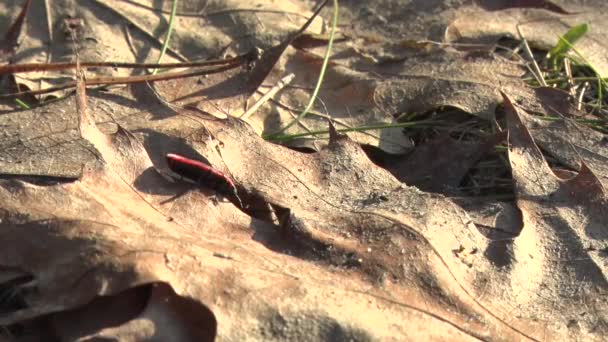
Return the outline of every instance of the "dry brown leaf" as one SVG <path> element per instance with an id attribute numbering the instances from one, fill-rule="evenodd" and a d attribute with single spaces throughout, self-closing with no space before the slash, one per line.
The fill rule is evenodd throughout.
<path id="1" fill-rule="evenodd" d="M 505 95 L 505 106 L 509 128 L 509 155 L 517 197 L 517 204 L 522 212 L 524 226 L 520 234 L 509 247 L 512 259 L 505 265 L 505 271 L 511 273 L 510 281 L 513 291 L 512 303 L 518 308 L 514 315 L 523 315 L 539 321 L 547 322 L 551 329 L 565 338 L 600 339 L 606 332 L 606 307 L 605 294 L 606 284 L 605 225 L 607 218 L 605 192 L 598 178 L 583 163 L 577 176 L 567 180 L 561 180 L 555 177 L 520 118 L 521 114 Z"/>
<path id="2" fill-rule="evenodd" d="M 527 230 L 514 240 L 511 253 L 508 241 L 494 241 L 477 230 L 463 210 L 445 198 L 424 193 L 401 184 L 388 173 L 372 164 L 357 144 L 335 133 L 329 145 L 318 154 L 304 154 L 265 142 L 238 119 L 195 121 L 185 115 L 160 119 L 146 140 L 147 152 L 136 137 L 121 128 L 111 137 L 98 132 L 86 117 L 80 131 L 103 157 L 104 165 L 88 167 L 81 180 L 70 184 L 39 186 L 17 181 L 1 181 L 0 196 L 4 215 L 0 237 L 2 245 L 13 246 L 0 252 L 0 264 L 30 273 L 35 279 L 21 286 L 26 307 L 4 316 L 0 322 L 7 325 L 44 319 L 66 327 L 60 312 L 81 307 L 97 296 L 116 296 L 128 289 L 152 283 L 169 285 L 175 299 L 191 298 L 202 312 L 210 310 L 217 321 L 218 337 L 236 339 L 254 336 L 261 339 L 281 339 L 297 336 L 299 329 L 326 339 L 328 323 L 347 336 L 362 338 L 461 338 L 502 336 L 506 339 L 594 336 L 583 319 L 580 332 L 563 330 L 571 316 L 559 316 L 557 321 L 542 321 L 542 316 L 555 314 L 550 303 L 535 301 L 538 281 L 529 277 L 530 272 L 548 273 L 527 257 L 533 252 Z M 235 178 L 246 203 L 267 202 L 273 206 L 282 225 L 276 226 L 245 215 L 228 202 L 216 202 L 199 192 L 162 204 L 188 185 L 169 182 L 153 169 L 148 154 L 156 161 L 156 169 L 166 169 L 159 157 L 168 151 L 203 155 L 210 163 Z M 114 330 L 85 331 L 103 336 L 125 336 L 137 332 L 145 335 L 151 325 L 165 331 L 187 331 L 192 327 L 176 312 L 154 308 L 155 300 L 147 299 L 146 309 Z M 150 122 L 143 118 L 129 122 L 133 130 L 150 129 Z M 527 202 L 518 202 L 524 213 L 525 228 L 529 226 Z M 573 278 L 565 278 L 559 285 L 571 289 Z M 84 333 L 64 327 L 65 337 Z M 300 318 L 312 323 L 303 328 L 295 323 Z M 531 168 L 511 158 L 513 167 Z M 150 309 L 162 315 L 150 319 Z M 514 130 L 511 135 L 512 147 L 517 142 Z M 535 222 L 548 230 L 554 226 Z M 415 330 L 422 326 L 434 327 L 430 330 Z M 167 326 L 169 321 L 178 321 L 182 324 Z M 545 311 L 533 311 L 538 303 Z M 191 152 L 181 149 L 191 145 Z"/>
<path id="3" fill-rule="evenodd" d="M 231 0 L 209 2 L 199 1 L 180 1 L 171 42 L 172 47 L 189 58 L 218 57 L 223 53 L 236 55 L 245 53 L 253 48 L 267 49 L 285 40 L 289 34 L 299 29 L 312 14 L 312 6 L 299 1 L 288 0 L 279 2 L 264 0 L 254 4 Z M 138 0 L 136 1 L 112 1 L 112 7 L 121 15 L 142 28 L 155 28 L 155 32 L 150 33 L 156 35 L 166 32 L 172 3 L 162 3 L 162 8 L 155 2 Z M 319 16 L 308 30 L 319 34 L 323 28 L 323 20 Z"/>
<path id="4" fill-rule="evenodd" d="M 538 105 L 541 107 L 530 107 L 525 109 L 534 112 L 539 112 L 553 116 L 562 116 L 575 118 L 576 117 L 583 117 L 587 115 L 585 112 L 579 109 L 573 104 L 574 102 L 570 94 L 560 89 L 548 87 L 533 88 L 535 95 L 538 100 Z"/>
<path id="5" fill-rule="evenodd" d="M 23 33 L 14 63 L 30 63 L 73 62 L 75 50 L 79 55 L 81 60 L 90 61 L 153 62 L 159 56 L 160 44 L 156 45 L 153 52 L 140 50 L 141 54 L 135 56 L 130 45 L 135 42 L 149 47 L 152 40 L 133 28 L 128 28 L 128 22 L 110 9 L 92 2 L 76 2 L 67 0 L 61 1 L 46 2 L 31 8 L 26 19 L 26 28 Z M 44 88 L 71 80 L 73 71 L 59 72 L 34 72 L 19 74 L 17 78 L 22 90 Z M 128 76 L 133 72 L 128 69 L 98 68 L 89 74 L 111 76 Z M 9 14 L 5 19 L 10 19 L 12 13 L 17 13 L 21 2 L 14 2 L 2 12 Z M 168 55 L 164 61 L 179 61 Z"/>
<path id="6" fill-rule="evenodd" d="M 0 117 L 4 135 L 0 141 L 0 170 L 4 173 L 58 176 L 79 180 L 36 184 L 19 179 L 0 179 L 0 285 L 16 291 L 10 306 L 0 306 L 0 325 L 39 340 L 51 338 L 72 340 L 113 339 L 198 341 L 216 338 L 227 340 L 420 340 L 532 340 L 601 339 L 605 334 L 605 197 L 601 183 L 585 165 L 573 179 L 561 180 L 553 176 L 508 98 L 509 154 L 524 226 L 519 236 L 513 207 L 503 206 L 491 213 L 470 216 L 451 200 L 406 186 L 370 161 L 357 143 L 367 141 L 360 132 L 347 137 L 330 130 L 330 140 L 311 155 L 268 143 L 258 136 L 262 128 L 277 126 L 273 118 L 253 121 L 255 128 L 237 119 L 216 120 L 199 112 L 239 109 L 250 72 L 242 68 L 223 75 L 157 84 L 161 93 L 176 88 L 172 101 L 193 106 L 191 111 L 146 98 L 151 92 L 95 92 L 87 100 L 81 87 L 80 96 L 30 111 L 12 112 Z M 527 110 L 543 109 L 533 92 L 522 87 L 520 67 L 492 55 L 461 52 L 433 47 L 424 54 L 391 64 L 354 63 L 346 57 L 332 64 L 322 96 L 332 116 L 359 124 L 390 118 L 400 111 L 431 109 L 436 106 L 455 106 L 477 114 L 492 113 L 499 87 L 513 92 Z M 164 155 L 170 151 L 205 160 L 237 181 L 245 212 L 208 190 L 192 191 L 192 184 L 169 178 Z M 318 54 L 288 49 L 265 84 L 291 68 L 299 70 L 295 85 L 314 84 L 320 60 Z M 431 1 L 437 24 L 456 12 Z M 286 90 L 279 101 L 287 102 L 305 98 L 309 91 Z M 378 12 L 387 1 L 371 3 L 372 20 L 382 20 Z M 415 13 L 415 2 L 386 7 Z M 349 105 L 364 111 L 364 115 L 349 115 Z M 326 120 L 316 120 L 315 127 L 326 129 Z M 382 148 L 383 136 L 370 138 Z M 411 25 L 432 20 L 427 15 Z M 421 53 L 419 45 L 408 51 Z M 562 101 L 548 104 L 562 108 Z"/>
<path id="7" fill-rule="evenodd" d="M 120 127 L 113 136 L 104 136 L 90 123 L 80 128 L 86 142 L 74 138 L 55 159 L 59 166 L 68 161 L 65 156 L 97 150 L 103 163 L 90 164 L 79 182 L 44 187 L 16 181 L 3 181 L 0 195 L 5 214 L 2 242 L 15 247 L 1 255 L 2 264 L 35 276 L 39 297 L 25 297 L 29 307 L 12 314 L 3 324 L 15 323 L 82 306 L 99 295 L 114 296 L 128 289 L 150 283 L 167 283 L 180 297 L 190 297 L 213 312 L 218 322 L 218 336 L 243 337 L 231 326 L 235 310 L 242 310 L 243 297 L 230 297 L 230 293 L 252 293 L 244 303 L 248 317 L 260 317 L 261 312 L 281 312 L 287 330 L 292 335 L 296 317 L 305 317 L 324 326 L 331 323 L 363 336 L 426 336 L 432 332 L 389 328 L 390 322 L 411 322 L 412 326 L 441 324 L 444 328 L 433 328 L 433 335 L 454 338 L 462 333 L 483 338 L 501 335 L 519 339 L 527 336 L 539 339 L 576 334 L 563 331 L 563 319 L 553 322 L 533 321 L 538 315 L 551 315 L 550 306 L 537 315 L 526 304 L 539 288 L 527 283 L 530 261 L 521 257 L 528 249 L 525 232 L 512 243 L 490 237 L 475 228 L 465 212 L 449 200 L 402 185 L 387 172 L 372 164 L 357 144 L 344 137 L 334 136 L 329 145 L 318 154 L 304 154 L 265 142 L 244 123 L 234 119 L 218 121 L 185 115 L 157 117 L 136 110 L 126 111 L 129 106 L 92 97 L 87 104 L 91 111 L 111 107 L 119 123 L 143 137 L 144 149 L 137 138 Z M 201 158 L 235 178 L 252 215 L 262 218 L 272 216 L 254 211 L 253 203 L 270 203 L 281 222 L 280 227 L 246 216 L 229 203 L 215 202 L 199 192 L 161 204 L 189 186 L 168 181 L 154 170 L 167 170 L 162 157 L 170 151 Z M 245 324 L 246 331 L 260 330 L 278 340 L 275 313 Z M 12 125 L 18 138 L 21 119 L 40 113 L 40 109 L 1 117 Z M 72 113 L 40 115 L 37 124 L 42 128 L 60 124 L 61 115 L 68 118 Z M 77 136 L 74 118 L 61 124 L 62 130 Z M 227 269 L 231 275 L 228 295 L 214 284 L 226 284 Z M 31 144 L 31 158 L 49 154 Z M 352 305 L 351 316 L 342 315 L 344 302 Z M 369 325 L 377 320 L 385 322 L 382 328 Z M 27 249 L 36 260 L 29 260 L 22 251 Z M 515 167 L 531 168 L 512 159 Z M 48 158 L 35 167 L 50 166 Z M 88 152 L 86 159 L 95 161 L 94 153 Z M 355 313 L 367 309 L 365 319 Z M 125 326 L 125 335 L 137 328 Z M 315 324 L 309 329 L 325 332 Z M 283 302 L 286 297 L 295 299 L 288 304 Z M 593 333 L 582 330 L 580 337 Z M 73 284 L 67 293 L 65 283 Z M 262 269 L 266 277 L 258 279 Z M 571 286 L 568 278 L 562 285 Z M 319 296 L 330 300 L 319 302 Z M 375 309 L 368 307 L 370 299 Z"/>
<path id="8" fill-rule="evenodd" d="M 198 192 L 161 204 L 180 189 L 155 172 L 145 150 L 134 136 L 122 129 L 108 137 L 96 129 L 89 116 L 82 116 L 80 132 L 102 156 L 104 165 L 86 171 L 79 182 L 43 187 L 17 181 L 1 181 L 0 192 L 3 216 L 0 238 L 2 245 L 13 246 L 0 252 L 0 264 L 24 270 L 35 278 L 21 287 L 36 291 L 22 291 L 25 307 L 0 318 L 3 325 L 43 319 L 63 328 L 54 331 L 70 337 L 91 332 L 66 326 L 60 312 L 83 306 L 97 296 L 114 296 L 130 288 L 151 283 L 168 283 L 178 296 L 191 298 L 211 310 L 218 322 L 218 336 L 228 339 L 252 338 L 279 339 L 302 333 L 327 338 L 329 323 L 345 335 L 358 338 L 429 337 L 456 339 L 497 335 L 521 337 L 517 329 L 475 299 L 467 289 L 471 264 L 480 258 L 476 241 L 482 237 L 468 224 L 466 214 L 448 200 L 402 186 L 389 173 L 374 166 L 356 144 L 346 138 L 335 136 L 327 149 L 316 155 L 302 154 L 265 142 L 239 121 L 211 121 L 183 137 L 212 163 L 233 176 L 250 195 L 267 201 L 279 210 L 283 226 L 277 227 L 246 216 L 229 203 L 216 202 Z M 161 310 L 166 319 L 150 320 L 146 311 L 135 318 L 160 330 L 185 329 L 178 313 Z M 166 118 L 163 126 L 168 130 L 190 121 L 183 117 Z M 310 323 L 303 328 L 292 321 L 306 318 Z M 77 98 L 81 113 L 86 106 L 83 98 Z M 111 332 L 129 334 L 133 327 Z M 277 332 L 277 319 L 286 323 Z M 169 324 L 177 319 L 182 324 L 176 327 Z M 434 327 L 430 330 L 419 330 L 420 326 Z M 402 326 L 405 321 L 417 330 Z"/>
<path id="9" fill-rule="evenodd" d="M 573 169 L 578 169 L 582 161 L 591 168 L 605 186 L 608 184 L 608 154 L 605 147 L 608 146 L 608 137 L 605 135 L 585 125 L 577 123 L 574 119 L 564 116 L 559 117 L 553 120 L 548 120 L 535 116 L 529 114 L 524 111 L 520 111 L 520 117 L 529 129 L 539 146 L 560 162 Z"/>
<path id="10" fill-rule="evenodd" d="M 497 11 L 489 11 L 481 7 L 467 7 L 460 10 L 455 20 L 447 27 L 445 39 L 447 42 L 486 43 L 495 43 L 503 37 L 510 37 L 516 39 L 521 39 L 518 30 L 518 26 L 523 36 L 532 46 L 549 51 L 569 29 L 579 24 L 589 24 L 589 31 L 580 40 L 576 42 L 575 47 L 603 78 L 608 75 L 608 59 L 605 52 L 608 47 L 605 42 L 606 24 L 603 13 L 607 10 L 606 3 L 600 0 L 595 1 L 554 1 L 556 6 L 570 13 L 562 13 L 558 10 L 546 9 L 513 8 Z M 500 1 L 488 0 L 483 2 L 491 3 Z"/>

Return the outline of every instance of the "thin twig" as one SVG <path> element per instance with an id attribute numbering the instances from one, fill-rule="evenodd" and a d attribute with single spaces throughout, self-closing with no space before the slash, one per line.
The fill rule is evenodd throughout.
<path id="1" fill-rule="evenodd" d="M 547 84 L 544 79 L 542 72 L 535 59 L 529 45 L 522 32 L 519 25 L 516 26 L 519 35 L 524 45 L 524 52 L 525 50 L 527 56 L 530 60 L 535 71 L 533 74 L 539 83 L 540 84 L 546 88 Z"/>
<path id="2" fill-rule="evenodd" d="M 586 82 L 582 85 L 578 98 L 577 96 L 577 109 L 580 111 L 582 109 L 583 99 L 585 93 L 589 86 L 589 84 L 590 83 Z"/>
<path id="3" fill-rule="evenodd" d="M 569 85 L 569 89 L 568 89 L 571 95 L 574 96 L 576 95 L 575 83 L 573 79 L 573 77 L 570 59 L 566 58 L 565 57 L 563 61 L 564 65 L 564 70 L 567 77 L 567 81 Z"/>
<path id="4" fill-rule="evenodd" d="M 211 69 L 207 69 L 195 71 L 191 71 L 171 73 L 165 73 L 157 75 L 148 75 L 124 77 L 105 77 L 89 79 L 86 80 L 86 85 L 101 85 L 122 84 L 137 83 L 155 81 L 168 80 L 189 77 L 219 73 L 229 70 L 238 66 L 240 64 L 229 64 L 229 65 Z M 12 98 L 27 95 L 34 95 L 43 94 L 75 87 L 76 82 L 68 82 L 68 83 L 61 85 L 38 90 L 28 91 L 6 94 L 0 94 L 0 98 Z"/>
<path id="5" fill-rule="evenodd" d="M 112 62 L 80 62 L 82 68 L 95 67 L 128 68 L 183 68 L 220 65 L 249 61 L 252 57 L 252 52 L 246 54 L 224 59 L 220 59 L 196 62 L 164 63 L 134 63 Z M 43 63 L 10 64 L 0 65 L 0 74 L 12 74 L 44 70 L 49 71 L 56 71 L 76 68 L 76 63 L 66 62 L 68 63 L 51 63 L 47 64 Z"/>
<path id="6" fill-rule="evenodd" d="M 257 101 L 245 112 L 238 117 L 243 120 L 247 120 L 260 106 L 266 102 L 278 92 L 291 82 L 295 78 L 295 74 L 291 73 L 284 77 L 272 88 Z"/>
<path id="7" fill-rule="evenodd" d="M 46 15 L 47 30 L 49 39 L 48 44 L 46 48 L 46 56 L 45 60 L 48 65 L 52 60 L 52 54 L 53 48 L 52 50 L 54 36 L 53 31 L 53 20 L 51 8 L 48 0 L 44 0 L 44 3 Z M 42 74 L 38 81 L 38 89 L 42 89 L 43 85 L 43 79 L 45 78 L 48 71 L 44 70 Z"/>

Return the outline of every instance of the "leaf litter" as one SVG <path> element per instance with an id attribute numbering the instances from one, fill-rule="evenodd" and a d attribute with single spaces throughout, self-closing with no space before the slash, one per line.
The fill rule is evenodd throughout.
<path id="1" fill-rule="evenodd" d="M 605 332 L 605 239 L 601 229 L 605 213 L 604 189 L 594 172 L 601 169 L 601 159 L 586 157 L 577 175 L 566 180 L 555 176 L 532 138 L 539 126 L 557 137 L 569 120 L 552 121 L 555 131 L 533 124 L 535 118 L 524 112 L 577 113 L 554 92 L 529 89 L 522 82 L 523 66 L 491 53 L 462 52 L 445 46 L 414 45 L 410 59 L 360 60 L 361 48 L 339 46 L 321 97 L 328 112 L 304 123 L 324 132 L 329 139 L 315 141 L 315 153 L 300 152 L 262 140 L 259 135 L 269 127 L 282 127 L 263 110 L 247 123 L 226 115 L 220 120 L 206 114 L 241 109 L 250 92 L 262 81 L 246 66 L 206 77 L 155 82 L 156 95 L 147 88 L 84 92 L 84 82 L 79 70 L 77 96 L 28 111 L 8 113 L 0 118 L 5 128 L 1 171 L 30 177 L 0 180 L 0 200 L 3 216 L 0 225 L 0 272 L 3 283 L 13 295 L 0 312 L 0 324 L 14 335 L 75 340 L 94 337 L 113 338 L 201 340 L 224 339 L 298 340 L 457 339 L 507 340 L 600 339 Z M 439 194 L 426 193 L 372 163 L 359 144 L 369 143 L 389 152 L 404 152 L 414 140 L 396 129 L 393 135 L 402 145 L 397 149 L 381 136 L 373 138 L 358 131 L 345 137 L 336 130 L 398 119 L 409 111 L 422 112 L 448 106 L 491 120 L 502 88 L 508 143 L 507 151 L 516 203 L 486 203 L 485 209 Z M 285 89 L 269 107 L 298 109 L 306 93 L 301 89 L 320 62 L 312 47 L 308 52 L 285 46 L 277 61 L 250 65 L 255 70 L 272 70 L 263 83 L 272 84 L 289 69 L 296 70 L 296 87 Z M 207 163 L 234 179 L 245 206 L 240 208 L 207 187 L 196 190 L 170 172 L 164 156 L 172 152 Z M 439 165 L 463 164 L 445 182 L 451 186 L 459 183 L 481 154 L 500 140 L 500 133 L 471 154 Z M 364 113 L 371 108 L 371 120 L 344 108 L 345 101 Z M 27 182 L 37 176 L 65 178 L 60 182 Z M 575 154 L 587 148 L 580 137 L 573 143 Z M 561 162 L 578 170 L 575 156 Z M 425 165 L 440 178 L 442 166 Z M 559 158 L 563 150 L 544 145 Z M 74 316 L 87 324 L 73 325 Z M 403 177 L 412 175 L 402 166 Z"/>
<path id="2" fill-rule="evenodd" d="M 103 168 L 89 170 L 76 183 L 47 187 L 40 187 L 18 181 L 3 181 L 4 196 L 3 243 L 20 240 L 19 236 L 34 234 L 38 239 L 27 239 L 28 245 L 4 250 L 2 265 L 16 264 L 36 274 L 34 284 L 36 295 L 25 297 L 28 307 L 2 319 L 4 325 L 40 316 L 42 321 L 61 325 L 61 314 L 46 316 L 56 311 L 70 309 L 88 302 L 96 295 L 113 296 L 133 286 L 163 282 L 171 284 L 183 296 L 194 298 L 204 295 L 206 304 L 214 308 L 213 312 L 220 320 L 224 309 L 228 316 L 238 302 L 243 316 L 250 307 L 250 317 L 257 317 L 265 310 L 273 311 L 271 303 L 291 296 L 298 305 L 285 307 L 280 311 L 289 319 L 306 314 L 312 318 L 310 329 L 317 329 L 323 335 L 322 325 L 337 317 L 343 295 L 358 298 L 363 302 L 388 300 L 370 296 L 364 282 L 348 275 L 350 285 L 340 291 L 334 287 L 335 275 L 315 265 L 273 252 L 255 241 L 264 239 L 264 235 L 277 235 L 276 229 L 248 217 L 229 204 L 216 203 L 206 196 L 195 193 L 163 207 L 158 204 L 166 195 L 149 194 L 146 190 L 170 193 L 174 186 L 155 172 L 145 172 L 151 165 L 146 152 L 135 137 L 120 128 L 112 137 L 101 133 L 91 122 L 82 99 L 77 99 L 81 116 L 81 134 L 103 155 Z M 254 331 L 272 323 L 259 318 L 247 325 L 233 321 L 234 327 L 223 325 L 218 333 L 227 338 L 237 338 L 246 331 Z M 329 286 L 338 294 L 319 303 L 317 296 L 321 294 L 305 287 L 312 279 L 323 287 Z M 377 314 L 379 319 L 387 319 L 389 311 L 370 308 L 367 317 L 355 318 L 362 322 Z M 440 320 L 451 336 L 461 336 L 463 328 Z M 186 280 L 203 266 L 211 279 Z M 230 256 L 239 266 L 214 258 L 213 252 Z M 271 149 L 281 148 L 264 142 L 250 131 L 249 137 Z M 261 288 L 262 300 L 245 295 L 256 288 Z M 19 253 L 21 247 L 30 248 L 32 260 Z M 215 120 L 216 128 L 231 131 L 225 122 Z M 74 337 L 76 333 L 64 323 L 65 336 Z M 265 277 L 243 276 L 242 272 L 264 273 Z M 343 333 L 365 336 L 370 332 L 347 331 Z M 178 330 L 185 340 L 193 340 L 184 330 Z M 236 171 L 230 170 L 241 183 L 247 184 Z M 283 178 L 292 178 L 292 174 L 279 169 Z M 224 284 L 210 293 L 209 288 L 214 284 Z M 419 319 L 436 319 L 428 313 Z M 334 311 L 331 320 L 322 314 Z M 62 292 L 66 285 L 71 283 L 69 292 Z M 222 157 L 228 161 L 231 154 L 223 153 Z M 254 280 L 252 284 L 239 282 L 246 279 Z M 61 206 L 72 198 L 80 200 Z M 227 295 L 231 304 L 220 299 Z M 33 197 L 38 199 L 35 205 L 30 204 Z M 148 330 L 142 329 L 137 332 L 144 335 Z M 234 142 L 225 140 L 225 147 Z M 136 181 L 141 191 L 133 186 Z M 249 237 L 255 231 L 254 240 Z M 210 267 L 217 269 L 208 273 Z"/>

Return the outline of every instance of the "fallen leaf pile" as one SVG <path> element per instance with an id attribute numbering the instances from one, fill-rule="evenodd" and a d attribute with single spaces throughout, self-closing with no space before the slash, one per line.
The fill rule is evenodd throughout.
<path id="1" fill-rule="evenodd" d="M 575 121 L 584 114 L 569 103 L 566 94 L 549 88 L 531 88 L 521 79 L 527 68 L 493 49 L 502 37 L 517 38 L 515 26 L 521 23 L 530 42 L 540 47 L 551 44 L 571 26 L 584 21 L 598 26 L 581 46 L 603 69 L 604 57 L 598 8 L 605 12 L 604 3 L 568 5 L 555 1 L 519 1 L 516 7 L 505 1 L 407 1 L 341 2 L 339 34 L 315 107 L 306 118 L 283 133 L 300 136 L 281 145 L 261 138 L 286 126 L 306 105 L 321 68 L 330 14 L 327 8 L 314 18 L 314 3 L 292 0 L 247 5 L 242 1 L 180 1 L 175 31 L 165 62 L 245 56 L 256 46 L 262 52 L 257 57 L 210 74 L 94 89 L 85 85 L 92 77 L 144 75 L 117 68 L 72 68 L 61 71 L 2 74 L 3 93 L 44 88 L 75 79 L 76 89 L 51 93 L 60 99 L 18 111 L 10 99 L 2 102 L 0 156 L 0 323 L 7 338 L 28 341 L 48 340 L 193 341 L 232 340 L 291 341 L 460 340 L 601 340 L 608 332 L 607 278 L 608 250 L 605 135 Z M 1 26 L 6 34 L 3 50 L 6 64 L 88 61 L 156 62 L 171 2 L 126 1 L 92 2 L 60 1 L 28 8 L 19 0 L 0 5 L 12 18 Z M 447 108 L 491 122 L 504 113 L 505 130 L 473 141 L 459 141 L 445 133 L 418 145 L 400 128 L 352 131 L 357 127 L 399 123 L 403 113 L 424 113 Z M 497 144 L 506 144 L 514 202 L 465 198 L 457 188 L 479 161 L 492 153 Z M 170 152 L 205 162 L 234 180 L 244 205 L 207 187 L 195 185 L 171 172 L 164 157 Z M 246 120 L 238 116 L 289 72 L 295 75 L 293 82 Z M 20 12 L 27 16 L 21 30 L 8 30 Z M 60 28 L 76 21 L 69 40 Z M 560 170 L 547 162 L 548 155 L 570 171 Z M 558 120 L 542 120 L 536 113 L 556 114 Z"/>

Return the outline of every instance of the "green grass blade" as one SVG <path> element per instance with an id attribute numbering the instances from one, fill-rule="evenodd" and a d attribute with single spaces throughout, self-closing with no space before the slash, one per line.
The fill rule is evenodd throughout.
<path id="1" fill-rule="evenodd" d="M 303 111 L 292 121 L 284 127 L 278 131 L 270 135 L 262 136 L 266 139 L 273 140 L 273 137 L 281 136 L 281 133 L 285 131 L 291 127 L 296 124 L 306 116 L 314 104 L 318 95 L 320 89 L 323 82 L 324 76 L 328 63 L 332 48 L 336 30 L 338 19 L 339 11 L 338 0 L 333 0 L 334 9 L 332 19 L 332 25 L 329 39 L 328 44 L 321 69 L 319 75 L 317 83 L 309 102 Z"/>
<path id="2" fill-rule="evenodd" d="M 564 40 L 564 43 L 568 45 L 571 50 L 580 58 L 580 61 L 574 61 L 577 63 L 586 66 L 591 69 L 596 76 L 598 85 L 598 106 L 601 110 L 603 99 L 603 94 L 605 89 L 608 89 L 608 81 L 598 72 L 597 68 L 586 59 L 584 55 L 569 42 Z"/>
<path id="3" fill-rule="evenodd" d="M 573 44 L 587 33 L 588 29 L 588 24 L 581 24 L 571 28 L 571 29 L 562 36 L 560 38 L 558 42 L 549 52 L 548 56 L 549 60 L 552 64 L 556 65 L 571 48 Z"/>
<path id="4" fill-rule="evenodd" d="M 413 121 L 401 123 L 382 123 L 356 127 L 348 128 L 336 129 L 336 131 L 341 133 L 354 132 L 362 132 L 372 130 L 378 130 L 392 128 L 407 128 L 427 126 L 435 126 L 444 123 L 436 120 L 422 120 L 420 121 Z M 277 142 L 285 142 L 299 138 L 319 135 L 324 134 L 329 134 L 329 130 L 318 130 L 304 133 L 289 135 L 276 134 L 268 138 L 269 140 Z"/>
<path id="5" fill-rule="evenodd" d="M 178 0 L 174 0 L 172 6 L 172 8 L 169 23 L 166 37 L 163 43 L 159 57 L 156 64 L 160 64 L 162 59 L 164 56 L 169 45 L 169 43 L 173 29 L 177 10 Z M 154 75 L 158 72 L 158 69 L 154 69 L 151 74 Z"/>
<path id="6" fill-rule="evenodd" d="M 21 100 L 17 98 L 16 100 L 15 98 L 15 101 L 21 108 L 26 109 L 30 109 L 30 106 L 28 104 Z"/>

